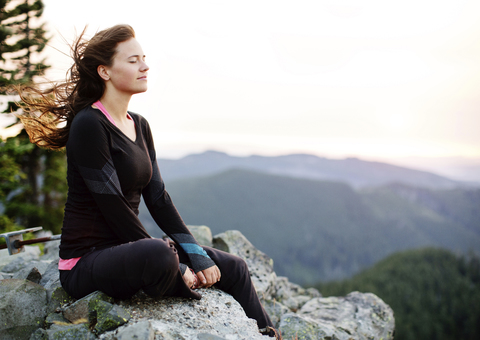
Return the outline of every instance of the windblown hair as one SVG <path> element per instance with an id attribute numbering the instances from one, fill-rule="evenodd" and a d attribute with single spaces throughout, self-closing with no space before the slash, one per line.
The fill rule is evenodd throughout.
<path id="1" fill-rule="evenodd" d="M 37 85 L 23 86 L 16 86 L 15 90 L 20 96 L 21 100 L 19 104 L 23 111 L 18 117 L 23 123 L 31 142 L 48 149 L 59 149 L 64 147 L 68 140 L 70 127 L 74 117 L 81 110 L 97 101 L 103 96 L 105 89 L 105 83 L 96 70 L 100 65 L 111 66 L 117 50 L 117 45 L 136 36 L 133 28 L 128 25 L 117 25 L 98 32 L 88 41 L 84 39 L 86 28 L 80 34 L 71 48 L 72 57 L 74 62 L 67 74 L 67 80 L 63 83 L 51 85 L 47 90 L 41 90 Z"/>

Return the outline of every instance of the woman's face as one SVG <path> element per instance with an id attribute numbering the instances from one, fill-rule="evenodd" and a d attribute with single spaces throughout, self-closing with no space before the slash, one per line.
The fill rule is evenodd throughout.
<path id="1" fill-rule="evenodd" d="M 145 56 L 141 47 L 137 40 L 134 38 L 129 39 L 129 40 L 119 43 L 117 47 L 117 52 L 114 58 L 112 65 L 106 68 L 109 78 L 107 82 L 107 87 L 113 87 L 116 91 L 130 95 L 137 93 L 145 92 L 147 89 L 147 72 L 149 68 L 145 61 Z"/>

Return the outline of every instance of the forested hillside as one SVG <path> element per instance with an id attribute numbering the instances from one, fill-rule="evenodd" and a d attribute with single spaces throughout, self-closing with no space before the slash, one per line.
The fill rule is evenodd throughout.
<path id="1" fill-rule="evenodd" d="M 440 249 L 422 249 L 402 252 L 393 255 L 348 280 L 316 285 L 324 296 L 343 296 L 351 291 L 372 292 L 384 300 L 394 310 L 396 325 L 395 340 L 435 339 L 440 340 L 471 340 L 480 339 L 480 258 L 476 257 L 470 258 L 458 257 L 448 251 Z"/>
<path id="2" fill-rule="evenodd" d="M 342 279 L 352 275 L 397 251 L 428 246 L 440 246 L 456 252 L 480 251 L 480 221 L 475 212 L 480 204 L 479 189 L 456 189 L 440 191 L 426 190 L 431 197 L 425 204 L 395 190 L 390 186 L 358 191 L 343 183 L 311 180 L 265 174 L 242 170 L 232 170 L 217 175 L 167 182 L 167 188 L 186 224 L 209 226 L 214 234 L 231 229 L 238 229 L 256 246 L 274 259 L 277 273 L 289 277 L 291 281 L 303 284 L 312 284 L 320 280 Z M 154 236 L 163 235 L 146 213 L 141 213 L 142 221 Z M 448 200 L 450 191 L 463 199 L 462 209 L 470 211 L 471 215 L 465 216 L 456 207 L 460 199 Z M 441 201 L 445 208 L 436 209 L 429 206 Z"/>

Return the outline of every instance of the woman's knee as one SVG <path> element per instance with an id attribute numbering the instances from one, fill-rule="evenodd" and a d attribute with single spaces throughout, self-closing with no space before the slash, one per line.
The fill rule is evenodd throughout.
<path id="1" fill-rule="evenodd" d="M 232 261 L 235 263 L 234 268 L 235 266 L 238 275 L 244 276 L 248 276 L 250 275 L 249 271 L 248 266 L 245 260 L 237 256 L 232 256 L 231 262 Z"/>
<path id="2" fill-rule="evenodd" d="M 209 255 L 214 261 L 217 265 L 222 273 L 222 277 L 224 276 L 229 276 L 236 280 L 244 276 L 248 276 L 250 275 L 247 263 L 246 264 L 245 260 L 235 255 L 218 250 L 210 248 L 205 247 L 205 249 Z"/>
<path id="3" fill-rule="evenodd" d="M 144 239 L 135 242 L 135 247 L 131 250 L 135 257 L 143 262 L 148 264 L 151 270 L 158 270 L 162 271 L 169 270 L 178 270 L 179 263 L 177 250 L 166 241 L 161 239 Z"/>

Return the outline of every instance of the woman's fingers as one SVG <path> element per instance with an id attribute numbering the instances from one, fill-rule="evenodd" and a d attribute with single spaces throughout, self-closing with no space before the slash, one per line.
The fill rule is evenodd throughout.
<path id="1" fill-rule="evenodd" d="M 191 270 L 188 266 L 183 276 L 184 281 L 188 287 L 193 288 L 191 289 L 197 288 L 198 285 L 197 280 L 194 274 Z"/>
<path id="2" fill-rule="evenodd" d="M 219 281 L 221 276 L 220 271 L 217 266 L 213 266 L 211 267 L 198 272 L 197 275 L 201 283 L 202 288 L 203 287 L 210 287 Z"/>
<path id="3" fill-rule="evenodd" d="M 201 271 L 200 271 L 196 273 L 198 278 L 199 278 L 201 286 L 204 286 L 207 282 L 207 280 L 203 272 Z"/>

